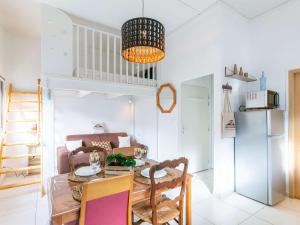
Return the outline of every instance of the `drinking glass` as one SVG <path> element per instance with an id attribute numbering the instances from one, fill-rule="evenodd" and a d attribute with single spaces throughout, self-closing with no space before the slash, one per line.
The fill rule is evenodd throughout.
<path id="1" fill-rule="evenodd" d="M 93 151 L 90 155 L 89 157 L 90 167 L 91 167 L 93 171 L 97 171 L 99 169 L 100 165 L 100 159 L 99 155 L 97 151 Z"/>
<path id="2" fill-rule="evenodd" d="M 137 159 L 141 159 L 143 155 L 142 149 L 140 148 L 135 148 L 134 151 L 134 157 Z"/>

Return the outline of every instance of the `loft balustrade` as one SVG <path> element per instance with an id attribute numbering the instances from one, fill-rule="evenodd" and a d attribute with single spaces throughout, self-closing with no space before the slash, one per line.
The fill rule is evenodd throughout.
<path id="1" fill-rule="evenodd" d="M 158 74 L 157 63 L 149 64 L 143 64 L 133 63 L 123 60 L 121 53 L 122 48 L 121 37 L 117 35 L 82 25 L 77 24 L 73 24 L 73 77 L 75 78 L 87 80 L 94 80 L 114 83 L 118 83 L 156 87 Z"/>

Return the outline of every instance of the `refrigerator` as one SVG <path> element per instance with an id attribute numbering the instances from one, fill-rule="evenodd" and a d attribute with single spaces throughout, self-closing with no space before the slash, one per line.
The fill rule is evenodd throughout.
<path id="1" fill-rule="evenodd" d="M 239 112 L 235 114 L 236 124 L 235 153 L 235 191 L 239 194 L 268 205 L 274 205 L 284 199 L 286 192 L 286 179 L 284 158 L 285 154 L 284 139 L 284 111 L 274 109 L 272 110 L 262 110 Z"/>

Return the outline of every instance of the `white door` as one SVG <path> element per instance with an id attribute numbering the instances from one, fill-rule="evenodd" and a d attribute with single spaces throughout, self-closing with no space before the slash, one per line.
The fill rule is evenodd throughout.
<path id="1" fill-rule="evenodd" d="M 209 168 L 210 148 L 210 132 L 209 130 L 210 126 L 209 93 L 209 89 L 205 87 L 196 86 L 188 85 L 182 85 L 182 138 L 181 144 L 184 154 L 189 160 L 189 171 L 191 173 L 200 171 L 205 170 Z"/>

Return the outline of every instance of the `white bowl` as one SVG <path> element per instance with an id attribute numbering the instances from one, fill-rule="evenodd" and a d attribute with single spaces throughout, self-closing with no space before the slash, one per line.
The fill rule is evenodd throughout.
<path id="1" fill-rule="evenodd" d="M 167 175 L 167 173 L 164 169 L 162 170 L 156 171 L 154 175 L 154 178 L 157 179 L 161 178 Z M 150 168 L 147 168 L 141 171 L 141 175 L 145 177 L 150 178 L 149 172 L 150 170 Z"/>
<path id="2" fill-rule="evenodd" d="M 78 168 L 75 172 L 75 175 L 84 177 L 91 176 L 95 175 L 101 171 L 101 168 L 99 167 L 95 170 L 94 170 L 89 166 L 86 166 Z"/>

